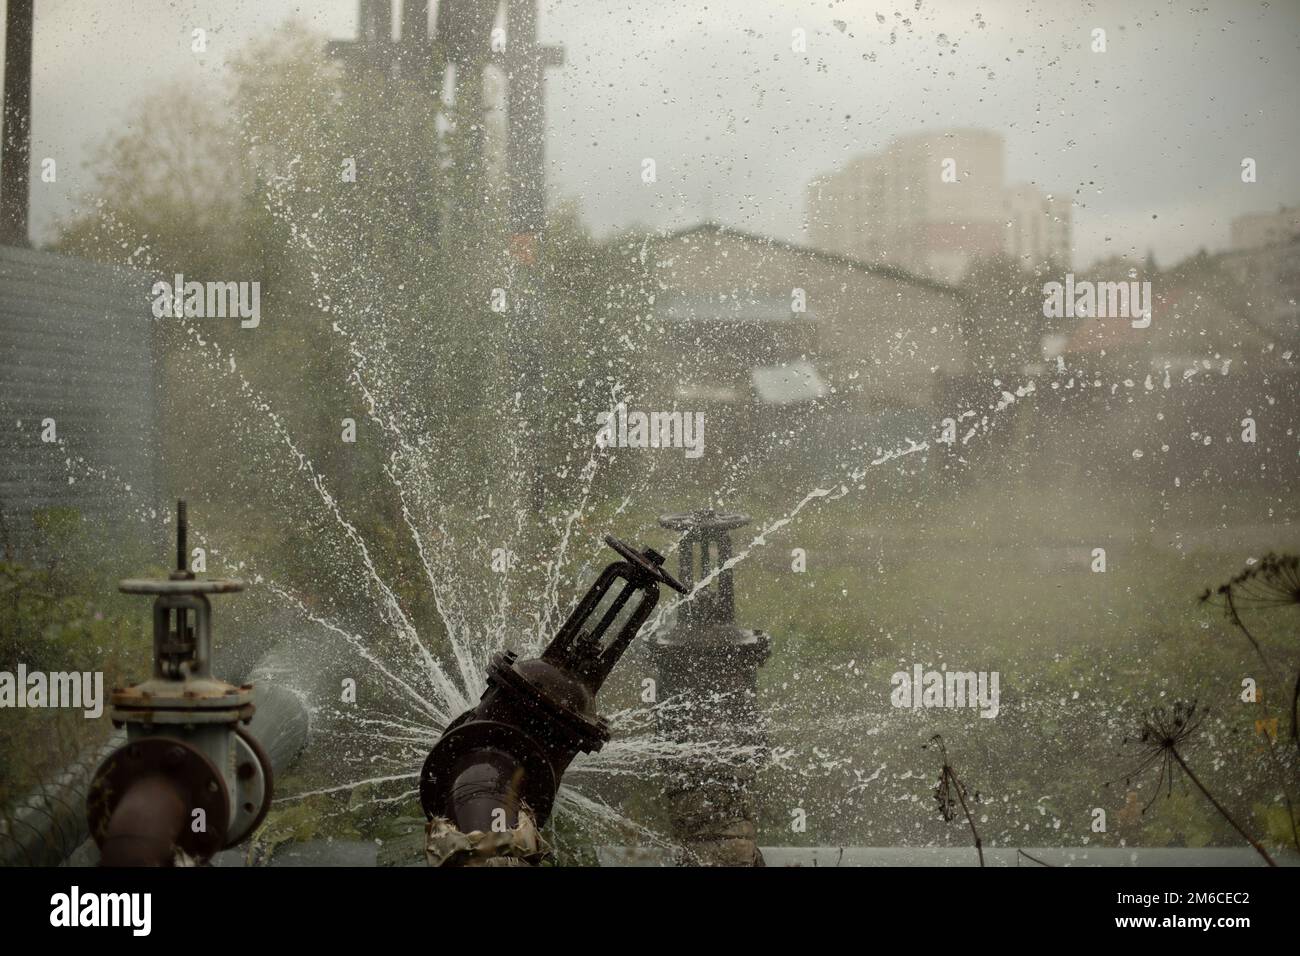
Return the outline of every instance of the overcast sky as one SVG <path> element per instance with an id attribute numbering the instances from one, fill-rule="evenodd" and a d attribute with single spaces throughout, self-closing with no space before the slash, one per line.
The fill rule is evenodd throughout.
<path id="1" fill-rule="evenodd" d="M 1198 249 L 1225 247 L 1232 217 L 1300 201 L 1300 2 L 1168 3 L 1152 0 L 1011 2 L 826 0 L 542 0 L 542 40 L 564 45 L 567 63 L 548 72 L 549 188 L 552 199 L 578 197 L 589 224 L 603 232 L 633 223 L 674 228 L 707 219 L 803 242 L 803 189 L 811 177 L 906 132 L 973 126 L 998 130 L 1006 137 L 1008 181 L 1029 181 L 1074 200 L 1075 265 L 1111 254 L 1154 252 L 1164 265 Z M 38 239 L 49 238 L 53 220 L 93 186 L 79 167 L 89 145 L 113 132 L 141 97 L 178 78 L 217 84 L 228 55 L 293 15 L 332 38 L 355 34 L 356 0 L 36 0 L 33 154 L 59 159 L 58 183 L 33 182 L 33 222 Z M 1247 155 L 1258 162 L 1258 183 L 1242 184 L 1239 163 Z M 197 26 L 209 31 L 206 55 L 190 52 L 190 32 Z M 641 160 L 654 157 L 660 182 L 651 188 L 641 182 Z M 1108 51 L 1091 53 L 1091 30 L 1105 28 Z M 790 50 L 795 27 L 807 32 L 807 54 Z"/>

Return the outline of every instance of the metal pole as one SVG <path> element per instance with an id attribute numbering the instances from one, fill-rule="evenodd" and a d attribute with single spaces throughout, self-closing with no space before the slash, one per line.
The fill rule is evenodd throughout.
<path id="1" fill-rule="evenodd" d="M 6 27 L 2 137 L 0 161 L 0 243 L 18 246 L 30 246 L 28 233 L 33 15 L 33 0 L 7 0 Z"/>
<path id="2" fill-rule="evenodd" d="M 426 86 L 432 86 L 431 68 L 432 64 L 430 42 L 428 27 L 428 0 L 404 0 L 402 7 L 399 47 L 399 57 L 402 69 Z"/>

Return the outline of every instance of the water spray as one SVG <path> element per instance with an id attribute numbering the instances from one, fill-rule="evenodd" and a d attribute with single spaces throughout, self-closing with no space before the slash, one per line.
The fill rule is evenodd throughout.
<path id="1" fill-rule="evenodd" d="M 246 727 L 254 712 L 252 684 L 234 686 L 212 675 L 212 610 L 208 595 L 241 592 L 245 584 L 235 579 L 198 580 L 187 567 L 187 518 L 185 501 L 178 502 L 176 568 L 167 579 L 126 579 L 118 586 L 123 593 L 156 595 L 153 612 L 153 674 L 147 681 L 112 692 L 110 716 L 115 726 L 126 728 L 126 742 L 101 763 L 88 790 L 87 811 L 90 833 L 101 850 L 103 866 L 164 866 L 187 861 L 204 862 L 220 850 L 240 843 L 259 825 L 271 805 L 272 761 Z"/>
<path id="2" fill-rule="evenodd" d="M 594 711 L 595 696 L 658 601 L 660 583 L 686 594 L 686 587 L 663 568 L 664 557 L 651 549 L 639 553 L 614 537 L 606 535 L 605 541 L 623 558 L 606 567 L 539 658 L 520 661 L 510 650 L 494 656 L 488 670 L 488 685 L 477 705 L 453 721 L 428 755 L 420 775 L 420 801 L 427 817 L 459 841 L 467 834 L 506 836 L 546 825 L 562 775 L 578 752 L 597 752 L 611 736 L 607 722 Z M 615 635 L 607 644 L 603 639 L 610 631 Z"/>
<path id="3" fill-rule="evenodd" d="M 666 790 L 675 834 L 689 852 L 686 862 L 708 865 L 764 866 L 758 846 L 754 812 L 747 790 L 767 743 L 757 705 L 757 672 L 770 654 L 770 638 L 765 632 L 736 626 L 730 531 L 749 524 L 749 516 L 705 509 L 689 513 L 662 515 L 660 525 L 680 533 L 680 575 L 685 585 L 710 580 L 676 608 L 676 620 L 671 627 L 656 630 L 644 639 L 657 670 L 658 722 L 660 735 L 679 744 L 720 739 L 742 756 L 726 765 L 693 763 L 689 758 L 665 760 L 671 782 Z"/>

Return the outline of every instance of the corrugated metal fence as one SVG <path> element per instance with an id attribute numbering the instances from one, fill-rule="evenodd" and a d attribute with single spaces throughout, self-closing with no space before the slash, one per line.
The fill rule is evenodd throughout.
<path id="1" fill-rule="evenodd" d="M 32 554 L 39 542 L 33 518 L 47 508 L 72 508 L 90 521 L 113 523 L 130 513 L 130 502 L 157 502 L 159 479 L 158 433 L 154 337 L 158 325 L 150 310 L 150 276 L 138 270 L 107 266 L 46 252 L 0 246 L 0 444 L 0 558 L 7 547 L 19 558 Z M 44 420 L 54 419 L 59 443 L 43 442 Z M 106 477 L 87 476 L 87 469 L 107 472 Z"/>

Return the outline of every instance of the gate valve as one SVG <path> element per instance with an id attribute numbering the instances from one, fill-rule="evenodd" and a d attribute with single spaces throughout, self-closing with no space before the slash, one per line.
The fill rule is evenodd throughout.
<path id="1" fill-rule="evenodd" d="M 640 553 L 610 535 L 604 539 L 622 558 L 606 567 L 539 658 L 521 660 L 510 650 L 494 656 L 488 670 L 487 687 L 478 704 L 453 721 L 428 755 L 421 773 L 419 788 L 422 807 L 428 819 L 449 818 L 461 832 L 498 832 L 515 827 L 525 803 L 539 828 L 548 820 L 561 777 L 578 752 L 597 752 L 610 737 L 607 722 L 593 711 L 594 697 L 658 601 L 661 583 L 685 594 L 686 588 L 663 568 L 664 557 L 649 548 Z"/>
<path id="2" fill-rule="evenodd" d="M 126 726 L 127 742 L 106 758 L 97 771 L 88 792 L 87 805 L 90 832 L 101 849 L 103 865 L 170 865 L 176 849 L 199 861 L 242 841 L 259 825 L 269 809 L 272 791 L 271 763 L 262 747 L 244 727 L 253 716 L 252 685 L 234 686 L 212 675 L 212 609 L 207 595 L 240 592 L 245 584 L 233 579 L 199 580 L 187 567 L 187 521 L 185 501 L 178 502 L 177 566 L 167 579 L 129 579 L 119 583 L 123 593 L 156 595 L 153 611 L 153 671 L 150 679 L 112 692 L 110 717 L 116 727 Z"/>

